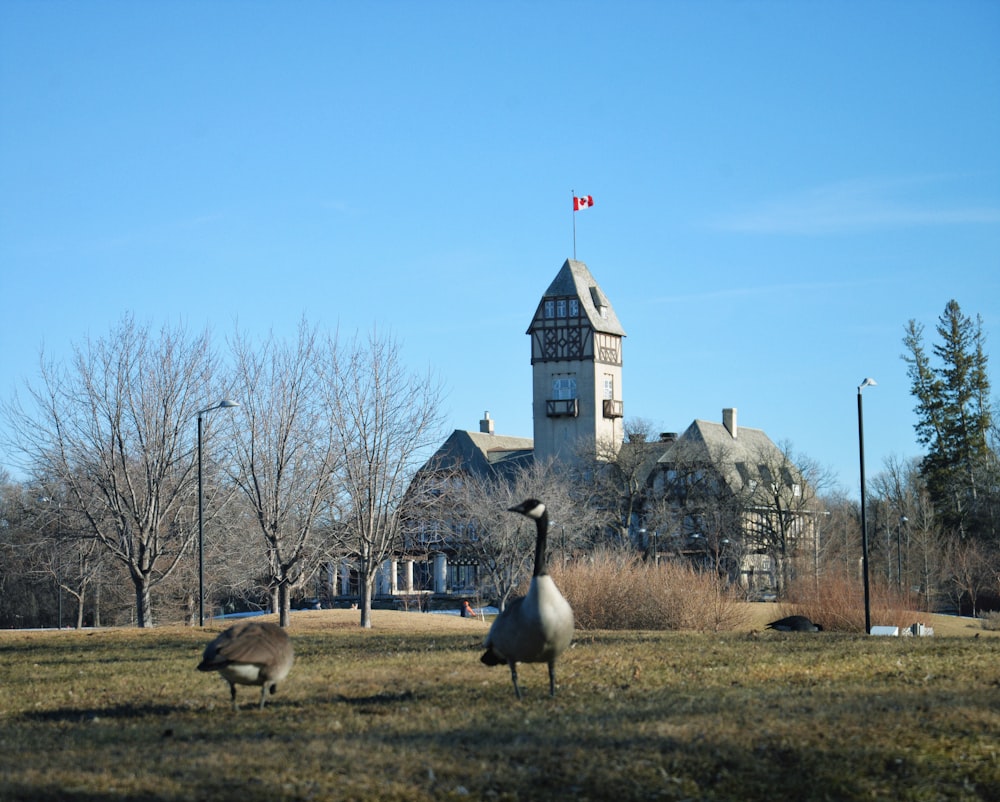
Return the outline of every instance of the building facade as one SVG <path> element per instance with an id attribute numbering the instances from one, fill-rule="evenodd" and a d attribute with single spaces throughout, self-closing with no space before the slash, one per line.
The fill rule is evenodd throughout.
<path id="1" fill-rule="evenodd" d="M 531 339 L 534 454 L 536 460 L 568 459 L 582 450 L 594 453 L 599 443 L 614 451 L 623 442 L 622 346 L 625 333 L 609 301 L 583 261 L 567 260 L 542 296 L 527 332 Z"/>
<path id="2" fill-rule="evenodd" d="M 652 503 L 638 506 L 630 534 L 634 543 L 656 558 L 669 552 L 740 579 L 749 589 L 778 586 L 811 534 L 803 500 L 803 479 L 762 430 L 738 427 L 736 408 L 724 408 L 721 424 L 696 419 L 680 437 L 664 434 L 659 442 L 624 442 L 623 351 L 625 332 L 609 300 L 584 263 L 567 259 L 539 300 L 529 328 L 532 381 L 533 438 L 499 435 L 487 411 L 477 431 L 455 430 L 418 473 L 414 483 L 439 482 L 442 497 L 454 493 L 467 476 L 505 478 L 534 463 L 618 454 L 624 449 L 641 450 L 646 489 L 641 494 L 658 503 L 664 519 L 657 522 Z M 456 509 L 454 520 L 442 515 L 409 518 L 398 558 L 386 562 L 379 592 L 388 596 L 419 594 L 471 594 L 479 579 L 476 561 L 461 547 L 462 512 Z M 347 588 L 346 567 L 341 567 L 342 588 Z"/>

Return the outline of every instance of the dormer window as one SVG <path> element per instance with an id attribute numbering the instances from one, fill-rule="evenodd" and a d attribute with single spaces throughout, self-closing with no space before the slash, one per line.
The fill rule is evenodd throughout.
<path id="1" fill-rule="evenodd" d="M 544 316 L 547 320 L 555 317 L 555 302 L 552 300 L 545 300 L 544 303 Z"/>
<path id="2" fill-rule="evenodd" d="M 608 304 L 602 293 L 598 287 L 592 286 L 590 289 L 591 297 L 596 308 L 603 319 L 608 319 Z"/>
<path id="3" fill-rule="evenodd" d="M 575 298 L 569 300 L 569 317 L 579 317 L 579 300 Z"/>
<path id="4" fill-rule="evenodd" d="M 567 303 L 566 299 L 559 299 L 556 303 L 556 316 L 559 318 L 565 318 L 567 310 Z"/>

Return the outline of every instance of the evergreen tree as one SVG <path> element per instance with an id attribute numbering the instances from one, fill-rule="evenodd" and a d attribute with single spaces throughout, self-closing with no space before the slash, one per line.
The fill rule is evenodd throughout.
<path id="1" fill-rule="evenodd" d="M 922 324 L 910 319 L 903 340 L 912 393 L 917 400 L 918 421 L 915 426 L 918 442 L 928 450 L 921 463 L 921 470 L 942 525 L 964 536 L 969 535 L 991 539 L 996 535 L 991 513 L 993 492 L 983 480 L 993 459 L 988 440 L 992 419 L 989 397 L 990 390 L 981 318 L 966 318 L 956 301 L 950 300 L 935 329 L 941 341 L 933 346 L 934 364 L 924 348 Z"/>

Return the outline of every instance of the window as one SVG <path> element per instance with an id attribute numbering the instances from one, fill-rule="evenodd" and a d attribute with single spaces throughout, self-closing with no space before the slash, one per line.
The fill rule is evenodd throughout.
<path id="1" fill-rule="evenodd" d="M 566 299 L 559 299 L 556 303 L 556 316 L 559 318 L 565 318 L 567 310 L 567 303 Z"/>
<path id="2" fill-rule="evenodd" d="M 558 376 L 553 379 L 553 400 L 569 400 L 577 397 L 577 386 L 575 376 Z"/>
<path id="3" fill-rule="evenodd" d="M 477 583 L 477 567 L 474 565 L 456 565 L 449 563 L 447 566 L 448 577 L 447 582 L 449 588 L 456 590 L 470 590 L 475 588 Z"/>
<path id="4" fill-rule="evenodd" d="M 544 303 L 544 317 L 548 319 L 555 317 L 555 302 L 551 300 L 545 300 Z"/>
<path id="5" fill-rule="evenodd" d="M 578 299 L 574 298 L 569 300 L 569 314 L 571 317 L 575 317 L 579 316 L 579 303 Z"/>
<path id="6" fill-rule="evenodd" d="M 614 399 L 614 378 L 612 374 L 604 374 L 603 389 L 604 394 L 603 397 L 606 400 Z"/>

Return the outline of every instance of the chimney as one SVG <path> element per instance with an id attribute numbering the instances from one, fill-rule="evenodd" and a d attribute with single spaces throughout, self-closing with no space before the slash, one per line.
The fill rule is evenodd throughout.
<path id="1" fill-rule="evenodd" d="M 723 424 L 731 435 L 733 439 L 736 439 L 738 434 L 737 427 L 737 408 L 724 408 L 722 412 L 723 416 Z"/>
<path id="2" fill-rule="evenodd" d="M 677 439 L 677 432 L 662 432 L 659 436 L 659 441 L 662 443 L 674 443 Z"/>
<path id="3" fill-rule="evenodd" d="M 492 435 L 494 432 L 494 422 L 490 417 L 489 411 L 484 411 L 484 417 L 480 422 L 480 432 Z"/>

